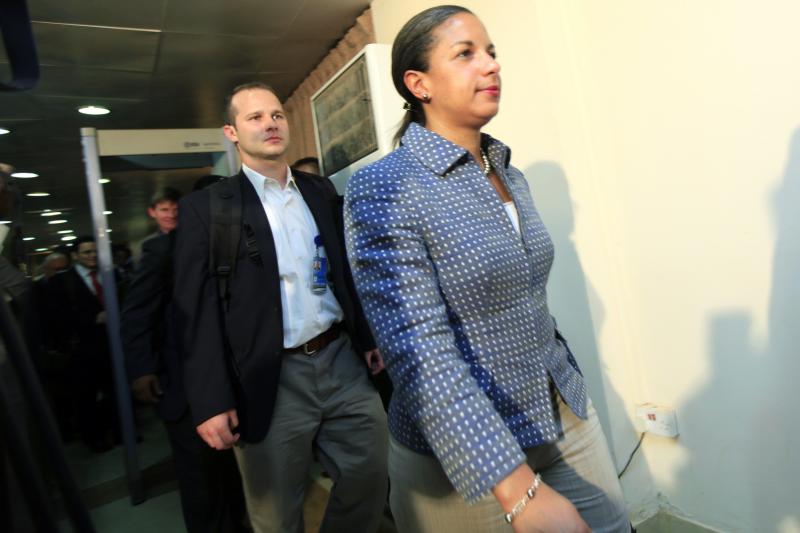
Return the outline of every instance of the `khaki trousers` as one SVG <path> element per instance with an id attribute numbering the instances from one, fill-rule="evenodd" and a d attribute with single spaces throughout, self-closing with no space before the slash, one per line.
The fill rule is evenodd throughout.
<path id="1" fill-rule="evenodd" d="M 559 409 L 564 435 L 557 443 L 526 450 L 527 462 L 535 472 L 541 473 L 544 482 L 574 503 L 581 515 L 595 533 L 630 533 L 630 527 L 620 486 L 602 429 L 593 406 L 590 401 L 588 420 L 580 420 L 558 396 Z M 453 488 L 435 457 L 416 453 L 391 438 L 390 446 L 389 469 L 391 484 L 390 504 L 399 533 L 512 533 L 512 528 L 502 520 L 503 510 L 491 493 L 475 504 L 470 506 Z"/>
<path id="2" fill-rule="evenodd" d="M 372 533 L 377 530 L 386 500 L 388 479 L 387 472 L 388 434 L 386 418 L 379 396 L 370 382 L 361 355 L 354 353 L 347 335 L 343 333 L 338 339 L 312 357 L 299 352 L 285 355 L 273 418 L 265 441 L 235 447 L 235 453 L 242 477 L 248 511 L 255 533 L 304 533 L 302 509 L 309 468 L 316 455 L 333 480 L 333 486 L 320 531 L 328 533 Z"/>

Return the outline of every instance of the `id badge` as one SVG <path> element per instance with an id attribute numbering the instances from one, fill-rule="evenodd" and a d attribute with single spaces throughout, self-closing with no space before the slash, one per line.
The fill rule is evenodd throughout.
<path id="1" fill-rule="evenodd" d="M 317 235 L 314 240 L 316 250 L 312 266 L 312 278 L 311 289 L 314 294 L 323 294 L 327 289 L 328 267 L 328 262 L 324 254 L 321 237 Z"/>

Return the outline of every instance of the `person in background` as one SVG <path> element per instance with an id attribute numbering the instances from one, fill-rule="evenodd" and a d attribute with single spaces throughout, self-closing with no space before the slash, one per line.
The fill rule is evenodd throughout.
<path id="1" fill-rule="evenodd" d="M 181 196 L 180 192 L 170 187 L 166 187 L 156 192 L 151 199 L 148 209 L 148 216 L 153 219 L 157 226 L 157 231 L 156 235 L 159 233 L 168 233 L 172 231 L 177 227 L 178 221 L 178 203 Z"/>
<path id="2" fill-rule="evenodd" d="M 113 261 L 119 281 L 127 287 L 135 267 L 132 250 L 127 243 L 116 243 L 112 245 L 112 253 Z"/>
<path id="3" fill-rule="evenodd" d="M 78 431 L 85 443 L 92 451 L 101 452 L 108 450 L 119 438 L 113 389 L 102 280 L 98 270 L 97 248 L 93 236 L 82 236 L 74 241 L 73 267 L 52 277 L 49 282 L 50 293 L 53 299 L 52 325 L 59 351 L 70 354 L 68 377 Z"/>
<path id="4" fill-rule="evenodd" d="M 59 252 L 54 252 L 47 255 L 44 260 L 41 266 L 41 275 L 40 280 L 48 281 L 53 275 L 67 270 L 70 266 L 70 260 L 67 255 Z"/>
<path id="5" fill-rule="evenodd" d="M 51 292 L 51 279 L 56 275 L 69 269 L 71 265 L 69 256 L 60 252 L 53 252 L 46 256 L 41 266 L 41 275 L 33 281 L 33 294 L 39 333 L 37 341 L 41 347 L 40 354 L 36 365 L 47 397 L 64 442 L 70 442 L 73 438 L 74 429 L 73 412 L 71 401 L 69 376 L 67 371 L 70 363 L 71 352 L 60 350 L 54 332 L 56 328 L 57 313 L 53 308 Z"/>
<path id="6" fill-rule="evenodd" d="M 143 242 L 140 260 L 129 285 L 121 316 L 121 335 L 127 371 L 134 397 L 141 403 L 154 405 L 167 430 L 176 471 L 184 521 L 188 533 L 232 533 L 244 531 L 247 522 L 240 477 L 232 450 L 218 452 L 208 447 L 196 433 L 187 402 L 183 384 L 183 371 L 178 344 L 179 340 L 172 302 L 173 272 L 172 265 L 176 231 L 156 234 Z M 198 182 L 208 184 L 218 181 L 222 177 L 213 175 L 201 178 Z"/>
<path id="7" fill-rule="evenodd" d="M 25 249 L 22 231 L 22 196 L 18 187 L 11 175 L 16 170 L 12 165 L 0 162 L 0 220 L 7 221 L 0 225 L 0 255 L 7 258 L 11 264 L 27 275 L 27 267 Z"/>
<path id="8" fill-rule="evenodd" d="M 418 13 L 399 31 L 392 49 L 392 78 L 405 103 L 406 117 L 398 133 L 401 145 L 388 156 L 358 172 L 348 181 L 345 199 L 347 245 L 356 285 L 395 387 L 390 407 L 390 503 L 399 531 L 410 533 L 443 532 L 478 533 L 509 531 L 522 532 L 626 532 L 630 529 L 621 490 L 606 442 L 579 369 L 547 308 L 546 285 L 553 258 L 553 245 L 536 210 L 525 177 L 512 164 L 509 147 L 480 130 L 498 113 L 501 90 L 500 68 L 494 45 L 479 18 L 461 6 L 440 6 Z"/>
<path id="9" fill-rule="evenodd" d="M 291 170 L 300 170 L 300 171 L 315 175 L 320 175 L 320 167 L 318 159 L 315 157 L 304 157 L 294 162 L 291 166 Z"/>

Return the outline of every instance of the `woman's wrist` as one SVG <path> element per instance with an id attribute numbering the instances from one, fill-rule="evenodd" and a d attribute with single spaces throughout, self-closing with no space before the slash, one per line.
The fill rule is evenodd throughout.
<path id="1" fill-rule="evenodd" d="M 505 513 L 511 511 L 518 502 L 525 496 L 526 492 L 533 484 L 536 476 L 532 469 L 526 463 L 522 463 L 505 478 L 496 484 L 492 490 L 492 492 Z"/>

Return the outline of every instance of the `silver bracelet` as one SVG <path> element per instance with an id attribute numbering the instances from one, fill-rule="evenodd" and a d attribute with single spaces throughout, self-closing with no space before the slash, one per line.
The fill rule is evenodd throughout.
<path id="1" fill-rule="evenodd" d="M 509 524 L 521 513 L 534 496 L 541 482 L 541 475 L 537 473 L 531 486 L 527 489 L 525 494 L 521 500 L 507 513 L 503 517 L 505 522 Z"/>

